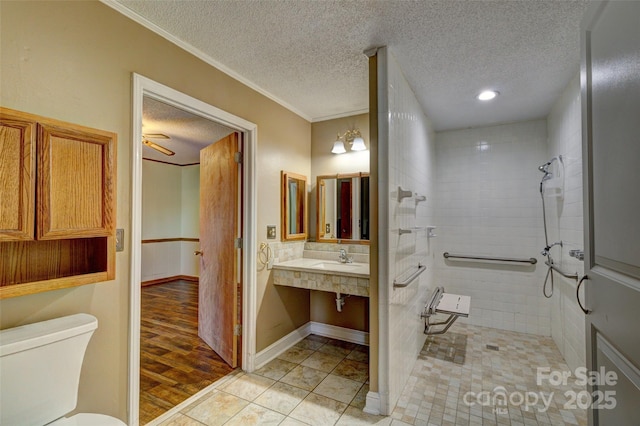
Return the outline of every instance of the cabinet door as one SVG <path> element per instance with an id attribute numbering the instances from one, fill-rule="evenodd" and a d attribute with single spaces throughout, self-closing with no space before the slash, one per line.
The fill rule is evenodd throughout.
<path id="1" fill-rule="evenodd" d="M 35 122 L 26 119 L 0 108 L 0 241 L 34 240 L 34 226 L 35 160 Z"/>
<path id="2" fill-rule="evenodd" d="M 38 147 L 37 176 L 37 239 L 45 240 L 105 236 L 112 236 L 114 229 L 115 207 L 115 144 L 116 134 L 67 124 L 63 126 L 39 123 L 37 143 Z"/>

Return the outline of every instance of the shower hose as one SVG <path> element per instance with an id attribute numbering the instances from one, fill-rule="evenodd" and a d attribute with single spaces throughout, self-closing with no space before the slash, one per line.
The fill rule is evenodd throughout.
<path id="1" fill-rule="evenodd" d="M 553 294 L 554 288 L 553 268 L 549 266 L 543 285 L 543 295 L 547 298 L 551 298 Z M 547 229 L 546 214 L 545 201 L 544 196 L 543 185 L 543 181 L 541 181 L 540 186 L 540 192 L 542 203 L 543 229 L 544 228 L 545 244 L 548 248 L 549 245 Z M 553 264 L 553 260 L 549 251 L 548 250 L 546 256 L 549 265 Z M 550 280 L 550 291 L 551 292 L 547 293 L 547 285 Z"/>

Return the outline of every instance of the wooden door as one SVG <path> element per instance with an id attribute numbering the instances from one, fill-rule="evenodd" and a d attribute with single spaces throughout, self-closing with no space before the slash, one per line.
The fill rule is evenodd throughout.
<path id="1" fill-rule="evenodd" d="M 587 367 L 593 372 L 590 380 L 589 421 L 591 425 L 640 425 L 640 335 L 638 329 L 640 322 L 640 66 L 640 2 L 610 2 L 595 5 L 583 23 L 583 55 L 582 82 L 585 208 L 585 271 L 588 279 L 584 281 L 586 304 L 591 311 L 586 317 Z"/>
<path id="2" fill-rule="evenodd" d="M 35 191 L 35 145 L 36 127 L 35 122 L 5 109 L 0 109 L 0 183 L 0 241 L 34 240 L 34 227 L 35 209 L 34 205 Z"/>
<path id="3" fill-rule="evenodd" d="M 348 239 L 352 238 L 352 178 L 347 178 L 345 179 L 338 179 L 338 188 L 339 194 L 337 202 L 338 202 L 338 238 Z"/>
<path id="4" fill-rule="evenodd" d="M 239 215 L 240 211 L 240 168 L 235 159 L 236 152 L 240 152 L 238 134 L 234 133 L 201 150 L 200 157 L 200 234 L 201 256 L 199 286 L 199 310 L 198 335 L 233 368 L 238 365 L 238 337 L 234 331 L 239 323 L 238 290 L 240 279 L 239 257 L 241 251 L 235 248 L 235 239 L 240 237 Z"/>

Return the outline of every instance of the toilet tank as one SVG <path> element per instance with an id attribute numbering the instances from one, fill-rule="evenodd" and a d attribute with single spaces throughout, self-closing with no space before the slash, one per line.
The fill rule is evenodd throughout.
<path id="1" fill-rule="evenodd" d="M 87 314 L 77 314 L 0 331 L 0 425 L 43 425 L 55 420 L 74 410 L 76 406 L 80 374 L 86 348 L 93 332 L 97 327 L 97 318 Z"/>

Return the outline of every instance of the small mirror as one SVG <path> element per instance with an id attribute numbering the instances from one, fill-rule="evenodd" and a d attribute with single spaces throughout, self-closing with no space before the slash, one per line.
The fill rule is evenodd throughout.
<path id="1" fill-rule="evenodd" d="M 368 173 L 348 174 L 324 176 L 318 176 L 317 181 L 317 233 L 318 241 L 330 242 L 340 240 L 363 241 L 368 242 L 370 237 L 369 202 L 369 177 Z"/>
<path id="2" fill-rule="evenodd" d="M 288 172 L 282 171 L 281 175 L 282 205 L 282 241 L 302 240 L 306 239 L 307 235 L 306 218 L 307 205 L 306 201 L 307 197 L 306 176 Z"/>

